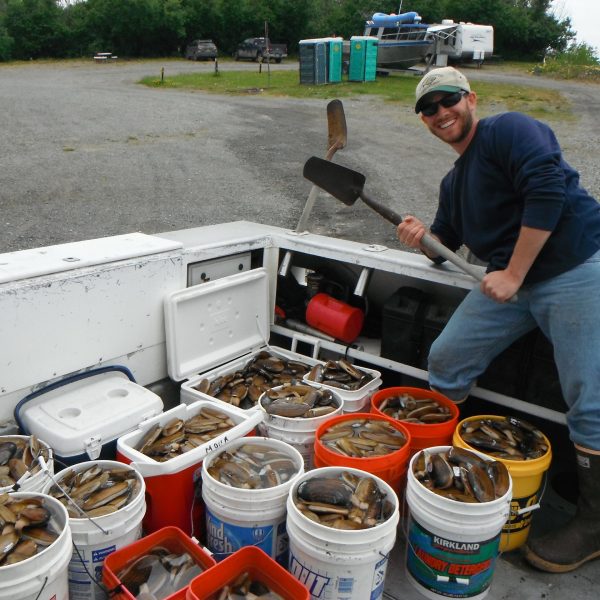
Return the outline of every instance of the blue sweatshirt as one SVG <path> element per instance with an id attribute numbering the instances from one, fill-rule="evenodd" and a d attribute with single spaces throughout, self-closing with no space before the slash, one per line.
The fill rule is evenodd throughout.
<path id="1" fill-rule="evenodd" d="M 564 161 L 558 142 L 550 127 L 521 113 L 504 113 L 480 120 L 474 136 L 467 149 L 457 160 L 454 167 L 443 179 L 440 188 L 440 202 L 431 230 L 447 246 L 454 251 L 464 244 L 480 259 L 488 263 L 488 272 L 506 268 L 510 259 L 522 225 L 552 232 L 526 277 L 524 283 L 535 283 L 558 275 L 585 261 L 600 248 L 600 204 L 580 186 L 578 173 Z"/>

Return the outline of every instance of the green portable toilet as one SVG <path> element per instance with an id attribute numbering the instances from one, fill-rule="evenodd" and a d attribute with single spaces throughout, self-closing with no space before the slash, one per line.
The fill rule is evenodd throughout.
<path id="1" fill-rule="evenodd" d="M 370 36 L 352 36 L 350 40 L 350 56 L 349 81 L 375 81 L 378 44 L 378 39 Z"/>
<path id="2" fill-rule="evenodd" d="M 328 70 L 328 79 L 329 83 L 337 83 L 342 81 L 342 61 L 343 39 L 341 38 L 334 37 L 326 39 L 327 46 Z"/>
<path id="3" fill-rule="evenodd" d="M 308 39 L 306 40 L 300 40 L 299 44 L 300 72 L 300 84 L 323 84 L 327 83 L 327 51 L 326 44 L 324 39 Z"/>

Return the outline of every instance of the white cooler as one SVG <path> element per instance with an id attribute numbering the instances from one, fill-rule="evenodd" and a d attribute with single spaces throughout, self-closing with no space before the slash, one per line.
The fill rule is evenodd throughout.
<path id="1" fill-rule="evenodd" d="M 269 304 L 269 284 L 267 271 L 262 267 L 191 287 L 170 294 L 165 301 L 165 318 L 168 373 L 173 380 L 181 383 L 181 402 L 187 404 L 203 399 L 229 406 L 230 404 L 194 389 L 205 377 L 211 382 L 217 378 L 243 368 L 258 353 L 265 350 L 280 358 L 302 362 L 310 367 L 320 361 L 286 349 L 268 345 L 272 308 Z"/>

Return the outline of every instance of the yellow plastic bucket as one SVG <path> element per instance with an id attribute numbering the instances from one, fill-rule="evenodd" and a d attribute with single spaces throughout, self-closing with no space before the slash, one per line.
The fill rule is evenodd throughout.
<path id="1" fill-rule="evenodd" d="M 502 529 L 500 547 L 500 551 L 510 551 L 520 547 L 526 542 L 529 533 L 533 510 L 539 503 L 544 473 L 548 470 L 552 458 L 551 447 L 548 439 L 544 434 L 544 438 L 549 450 L 540 458 L 522 461 L 492 457 L 504 464 L 510 473 L 513 483 L 513 493 L 509 518 Z M 453 445 L 471 450 L 482 451 L 471 446 L 462 439 L 460 432 L 464 423 L 481 419 L 501 420 L 505 417 L 494 415 L 478 415 L 462 420 L 457 426 L 453 435 Z"/>

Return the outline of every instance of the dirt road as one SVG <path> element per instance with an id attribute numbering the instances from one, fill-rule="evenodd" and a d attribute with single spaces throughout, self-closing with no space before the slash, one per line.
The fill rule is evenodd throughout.
<path id="1" fill-rule="evenodd" d="M 259 94 L 232 97 L 193 92 L 150 89 L 137 83 L 143 75 L 159 75 L 162 66 L 168 74 L 213 69 L 212 64 L 182 61 L 99 64 L 85 62 L 47 65 L 0 66 L 0 165 L 0 252 L 135 231 L 150 233 L 241 219 L 294 228 L 311 186 L 301 175 L 304 162 L 312 155 L 324 155 L 327 140 L 326 101 L 268 98 Z M 336 161 L 367 174 L 367 191 L 402 214 L 413 213 L 428 221 L 433 215 L 440 180 L 455 159 L 453 151 L 428 134 L 410 107 L 393 106 L 367 96 L 344 101 L 348 130 L 348 146 L 336 155 Z M 597 141 L 600 137 L 598 86 L 569 84 L 522 76 L 523 85 L 557 85 L 574 107 L 576 122 L 554 125 L 568 161 L 581 171 L 583 184 L 600 198 L 600 176 L 597 169 Z M 311 231 L 391 246 L 396 244 L 393 227 L 364 207 L 348 208 L 322 194 L 308 225 Z M 468 72 L 471 79 L 509 77 L 486 67 Z M 257 69 L 254 63 L 223 63 L 220 68 Z M 297 63 L 289 62 L 271 68 L 298 69 Z"/>

